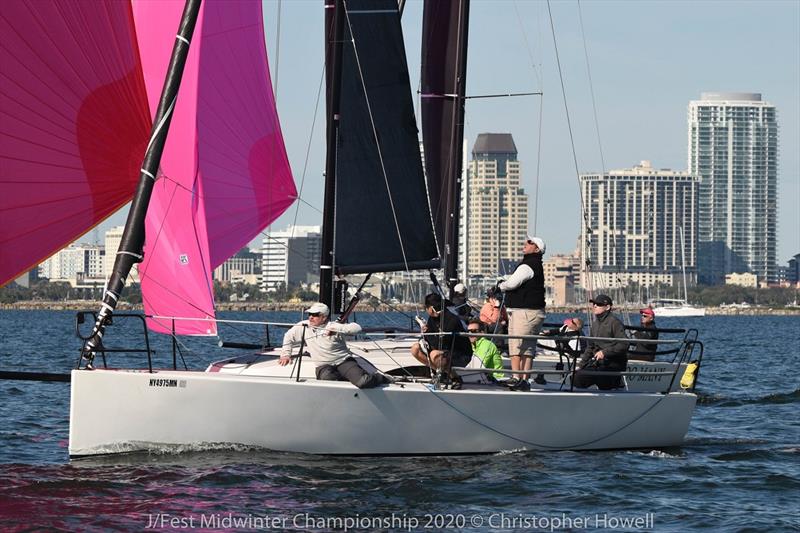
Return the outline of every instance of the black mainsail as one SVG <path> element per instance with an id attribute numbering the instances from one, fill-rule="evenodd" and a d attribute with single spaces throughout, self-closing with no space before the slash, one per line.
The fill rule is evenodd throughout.
<path id="1" fill-rule="evenodd" d="M 334 275 L 438 268 L 440 263 L 434 235 L 423 171 L 397 0 L 328 0 L 326 30 L 328 150 L 326 164 L 326 185 L 322 240 L 320 298 L 329 305 L 332 300 Z"/>
<path id="2" fill-rule="evenodd" d="M 421 112 L 426 174 L 436 233 L 448 285 L 452 287 L 457 279 L 459 204 L 461 192 L 461 184 L 465 98 L 469 0 L 457 0 L 447 1 L 427 0 L 424 5 L 421 71 Z"/>

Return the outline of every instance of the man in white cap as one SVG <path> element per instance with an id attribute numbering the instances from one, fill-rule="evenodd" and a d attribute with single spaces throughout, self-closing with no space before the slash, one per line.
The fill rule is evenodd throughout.
<path id="1" fill-rule="evenodd" d="M 528 235 L 523 245 L 523 258 L 510 277 L 498 285 L 499 289 L 505 293 L 505 302 L 509 317 L 509 335 L 538 335 L 545 318 L 545 293 L 542 257 L 546 248 L 545 242 L 539 237 Z M 509 353 L 513 371 L 529 371 L 536 351 L 536 339 L 524 339 L 509 337 Z M 529 375 L 519 373 L 508 380 L 507 385 L 513 390 L 530 391 Z"/>
<path id="2" fill-rule="evenodd" d="M 462 283 L 457 283 L 453 288 L 452 306 L 454 313 L 463 318 L 468 318 L 470 315 L 472 310 L 468 301 L 466 286 Z"/>
<path id="3" fill-rule="evenodd" d="M 344 335 L 356 335 L 362 331 L 361 326 L 356 323 L 329 322 L 329 308 L 325 303 L 317 302 L 307 309 L 308 319 L 298 323 L 288 330 L 284 336 L 279 363 L 282 367 L 289 364 L 293 348 L 299 350 L 304 340 L 304 345 L 316 367 L 316 376 L 318 380 L 333 380 L 338 381 L 347 380 L 359 388 L 372 388 L 379 385 L 392 382 L 391 378 L 379 373 L 371 374 L 362 369 L 345 343 Z"/>

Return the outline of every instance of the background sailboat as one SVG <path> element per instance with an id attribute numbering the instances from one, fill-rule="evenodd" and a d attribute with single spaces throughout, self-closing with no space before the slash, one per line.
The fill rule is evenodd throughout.
<path id="1" fill-rule="evenodd" d="M 688 303 L 688 287 L 686 275 L 685 244 L 684 228 L 680 227 L 681 248 L 683 283 L 684 299 L 658 299 L 651 302 L 651 306 L 654 312 L 657 317 L 699 317 L 705 315 L 705 309 L 696 307 Z"/>

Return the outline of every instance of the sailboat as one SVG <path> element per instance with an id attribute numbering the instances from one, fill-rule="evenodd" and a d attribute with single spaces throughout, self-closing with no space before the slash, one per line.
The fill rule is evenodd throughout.
<path id="1" fill-rule="evenodd" d="M 683 226 L 679 227 L 680 232 L 683 282 L 684 299 L 657 299 L 652 301 L 650 305 L 657 317 L 700 317 L 705 315 L 705 309 L 694 306 L 688 303 L 688 288 L 686 274 L 685 245 Z"/>
<path id="2" fill-rule="evenodd" d="M 315 381 L 300 357 L 296 369 L 276 365 L 274 359 L 255 353 L 246 364 L 213 363 L 204 371 L 113 369 L 94 364 L 94 356 L 105 353 L 104 337 L 132 264 L 142 261 L 143 292 L 161 294 L 147 303 L 148 327 L 157 331 L 168 328 L 164 316 L 175 302 L 186 307 L 175 333 L 206 335 L 214 333 L 213 303 L 206 293 L 209 270 L 238 244 L 222 242 L 241 230 L 246 240 L 286 208 L 294 193 L 270 88 L 263 39 L 256 41 L 261 23 L 261 3 L 188 0 L 182 11 L 173 3 L 135 3 L 132 11 L 121 3 L 112 3 L 133 59 L 133 93 L 154 102 L 152 87 L 160 75 L 166 78 L 145 147 L 139 135 L 136 151 L 145 153 L 133 202 L 112 276 L 78 368 L 71 372 L 69 455 L 75 457 L 175 446 L 246 445 L 276 450 L 324 454 L 414 455 L 491 453 L 506 450 L 534 450 L 645 448 L 681 445 L 697 400 L 692 388 L 654 392 L 539 389 L 529 393 L 512 392 L 478 380 L 466 380 L 462 390 L 443 389 L 426 379 L 407 379 L 375 389 L 359 390 L 347 382 Z M 326 11 L 328 131 L 321 298 L 332 303 L 345 274 L 437 268 L 453 253 L 451 214 L 439 220 L 430 208 L 454 212 L 457 182 L 449 181 L 429 196 L 422 169 L 397 4 L 394 0 L 327 0 Z M 446 65 L 444 80 L 456 83 L 455 91 L 432 83 L 429 94 L 444 133 L 439 161 L 458 160 L 450 149 L 462 119 L 468 1 L 425 3 L 425 32 L 446 45 L 437 57 Z M 265 121 L 236 115 L 223 91 L 257 88 Z M 385 357 L 408 348 L 409 339 L 391 339 L 372 346 Z M 149 34 L 147 46 L 142 43 L 139 20 L 163 21 L 165 32 Z M 244 176 L 234 187 L 213 187 Z M 701 343 L 691 342 L 683 355 L 689 355 Z M 248 58 L 240 70 L 233 58 Z M 171 123 L 178 135 L 165 138 Z M 39 12 L 29 17 L 32 32 Z M 247 193 L 231 202 L 228 194 Z"/>

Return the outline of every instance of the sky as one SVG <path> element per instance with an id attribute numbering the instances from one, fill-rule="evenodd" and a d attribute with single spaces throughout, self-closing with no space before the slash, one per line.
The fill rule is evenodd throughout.
<path id="1" fill-rule="evenodd" d="M 467 95 L 542 91 L 544 96 L 475 100 L 467 101 L 465 133 L 469 152 L 479 132 L 512 133 L 519 152 L 523 185 L 530 198 L 529 230 L 546 239 L 549 254 L 573 252 L 581 228 L 577 174 L 630 167 L 646 159 L 655 167 L 681 171 L 687 169 L 687 106 L 703 92 L 755 92 L 778 109 L 779 149 L 778 264 L 784 264 L 800 247 L 800 1 L 675 1 L 552 0 L 551 5 L 553 32 L 546 2 L 538 0 L 472 0 L 470 14 Z M 322 177 L 325 153 L 324 101 L 318 99 L 323 66 L 323 0 L 264 0 L 265 33 L 287 151 L 301 199 L 271 226 L 278 231 L 293 223 L 308 225 L 321 223 Z M 422 1 L 408 0 L 402 21 L 415 105 L 418 101 Z M 574 140 L 574 157 L 555 52 L 560 60 L 566 104 Z M 99 229 L 124 222 L 124 214 L 117 214 Z M 539 152 L 539 98 L 542 104 L 541 147 Z"/>

